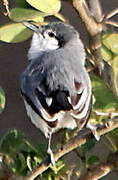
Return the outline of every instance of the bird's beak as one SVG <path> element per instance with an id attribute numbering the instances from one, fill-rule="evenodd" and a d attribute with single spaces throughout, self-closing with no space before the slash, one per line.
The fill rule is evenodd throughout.
<path id="1" fill-rule="evenodd" d="M 33 31 L 37 33 L 41 33 L 42 31 L 42 27 L 40 26 L 38 26 L 30 22 L 23 22 L 23 25 Z"/>

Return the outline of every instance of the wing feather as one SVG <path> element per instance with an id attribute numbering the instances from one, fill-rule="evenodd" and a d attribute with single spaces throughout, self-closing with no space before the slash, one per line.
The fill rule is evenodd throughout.
<path id="1" fill-rule="evenodd" d="M 89 77 L 87 73 L 86 71 L 86 77 L 87 79 L 86 84 L 82 83 L 81 82 L 81 87 L 79 82 L 78 85 L 76 81 L 75 85 L 75 89 L 77 90 L 74 97 L 73 95 L 71 98 L 73 100 L 71 100 L 73 108 L 73 111 L 71 113 L 72 117 L 75 119 L 77 124 L 80 129 L 86 124 L 88 117 L 90 113 L 91 105 L 91 85 Z"/>
<path id="2" fill-rule="evenodd" d="M 65 66 L 63 70 L 59 68 L 64 66 L 61 65 L 57 68 L 55 70 L 54 62 L 49 59 L 50 60 L 48 65 L 42 63 L 42 65 L 37 59 L 36 61 L 31 63 L 26 70 L 22 74 L 21 90 L 24 97 L 28 103 L 37 114 L 43 119 L 48 122 L 53 122 L 57 121 L 62 111 L 66 113 L 66 112 L 70 112 L 71 116 L 79 123 L 83 125 L 86 121 L 89 114 L 90 109 L 91 93 L 91 85 L 90 80 L 88 74 L 84 68 L 83 66 L 82 69 L 74 71 L 75 70 L 74 68 L 70 75 L 68 68 L 66 67 Z M 50 76 L 50 81 L 45 79 L 49 77 L 49 73 L 51 73 L 54 77 Z M 47 103 L 47 99 L 49 100 L 51 97 L 51 101 Z M 51 83 L 50 87 L 47 87 L 50 85 L 47 83 Z M 76 77 L 75 80 L 72 76 Z M 62 78 L 63 76 L 64 74 L 64 78 Z M 57 59 L 52 59 L 55 60 Z"/>

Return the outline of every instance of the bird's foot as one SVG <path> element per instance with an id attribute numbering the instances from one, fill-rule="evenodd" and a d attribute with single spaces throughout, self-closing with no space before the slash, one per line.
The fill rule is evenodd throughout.
<path id="1" fill-rule="evenodd" d="M 88 122 L 86 127 L 90 129 L 94 136 L 97 141 L 101 140 L 100 139 L 100 136 L 98 134 L 96 130 L 97 130 L 97 126 L 90 123 L 89 124 Z"/>

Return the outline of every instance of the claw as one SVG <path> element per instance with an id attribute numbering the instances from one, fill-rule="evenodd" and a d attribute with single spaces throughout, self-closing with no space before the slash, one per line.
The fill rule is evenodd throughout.
<path id="1" fill-rule="evenodd" d="M 92 132 L 96 140 L 99 141 L 100 140 L 100 136 L 98 134 L 96 130 L 97 130 L 97 126 L 93 125 L 94 124 L 87 123 L 87 126 L 86 127 L 90 129 Z"/>

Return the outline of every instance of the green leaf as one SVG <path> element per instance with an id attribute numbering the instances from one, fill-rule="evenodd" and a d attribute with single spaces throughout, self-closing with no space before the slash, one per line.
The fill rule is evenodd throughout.
<path id="1" fill-rule="evenodd" d="M 43 17 L 47 14 L 37 11 L 37 10 L 22 8 L 14 8 L 10 10 L 10 17 L 12 20 L 17 22 L 28 21 L 43 22 L 44 18 Z"/>
<path id="2" fill-rule="evenodd" d="M 1 138 L 0 147 L 0 151 L 7 154 L 14 155 L 16 155 L 14 154 L 19 152 L 17 151 L 21 151 L 29 153 L 33 151 L 33 152 L 37 153 L 37 151 L 27 140 L 22 133 L 16 130 L 11 130 L 10 132 L 6 133 L 2 139 Z"/>
<path id="3" fill-rule="evenodd" d="M 31 171 L 33 167 L 32 166 L 32 160 L 30 156 L 27 156 L 26 163 L 27 161 L 27 165 L 30 171 Z"/>
<path id="4" fill-rule="evenodd" d="M 113 33 L 111 34 L 105 35 L 103 36 L 103 40 L 102 41 L 105 46 L 113 52 L 113 53 L 118 54 L 118 34 L 117 33 Z"/>
<path id="5" fill-rule="evenodd" d="M 2 113 L 3 109 L 4 111 L 6 101 L 5 98 L 5 94 L 2 88 L 0 86 L 0 113 Z"/>
<path id="6" fill-rule="evenodd" d="M 11 131 L 6 134 L 5 135 L 2 139 L 0 145 L 0 151 L 4 153 L 10 154 L 14 154 L 14 152 L 16 152 L 19 147 L 22 143 L 24 139 L 24 136 L 16 130 L 13 130 Z"/>
<path id="7" fill-rule="evenodd" d="M 33 31 L 31 31 L 23 25 L 20 23 L 14 23 L 12 24 L 8 24 L 1 27 L 0 28 L 0 40 L 3 41 L 11 43 L 14 43 L 23 41 L 29 38 L 30 36 L 31 38 L 32 32 Z"/>
<path id="8" fill-rule="evenodd" d="M 110 151 L 115 152 L 118 150 L 118 128 L 114 129 L 114 130 L 110 132 L 105 135 L 106 139 L 104 139 L 108 141 L 105 141 L 106 144 L 110 150 Z"/>
<path id="9" fill-rule="evenodd" d="M 118 101 L 115 96 L 112 92 L 106 85 L 104 81 L 98 77 L 94 75 L 91 76 L 92 81 L 93 93 L 95 98 L 94 109 L 101 110 L 105 110 L 103 111 L 107 110 L 107 111 L 112 109 L 113 111 L 117 109 L 118 107 Z"/>
<path id="10" fill-rule="evenodd" d="M 7 167 L 12 170 L 12 172 L 18 173 L 20 175 L 25 176 L 28 172 L 30 168 L 30 170 L 35 167 L 36 167 L 37 163 L 39 163 L 42 161 L 42 157 L 40 156 L 40 152 L 33 146 L 30 143 L 25 137 L 22 133 L 16 130 L 11 130 L 11 131 L 5 134 L 4 137 L 1 137 L 0 144 L 0 152 L 6 156 L 8 156 L 10 159 L 11 160 L 9 164 L 6 160 L 5 162 Z"/>
<path id="11" fill-rule="evenodd" d="M 46 152 L 43 150 L 47 148 L 47 145 L 44 143 L 40 143 L 40 144 L 36 146 L 36 148 L 40 156 L 41 158 L 42 156 L 42 158 L 46 156 Z"/>
<path id="12" fill-rule="evenodd" d="M 89 140 L 84 144 L 81 146 L 82 151 L 85 153 L 90 150 L 94 147 L 95 143 L 95 142 L 91 139 Z"/>
<path id="13" fill-rule="evenodd" d="M 39 1 L 35 0 L 26 0 L 30 5 L 39 10 L 43 12 L 48 13 L 51 15 L 57 14 L 59 11 L 61 7 L 61 1 L 59 0 L 37 0 Z"/>
<path id="14" fill-rule="evenodd" d="M 88 166 L 89 165 L 92 165 L 98 163 L 99 163 L 99 158 L 97 156 L 93 155 L 94 156 L 90 156 L 87 161 Z"/>
<path id="15" fill-rule="evenodd" d="M 113 89 L 115 93 L 117 96 L 118 98 L 118 56 L 116 56 L 112 59 L 111 63 L 112 69 L 112 77 Z"/>
<path id="16" fill-rule="evenodd" d="M 22 153 L 18 153 L 16 157 L 15 156 L 14 164 L 12 164 L 12 169 L 20 175 L 24 175 L 24 169 L 27 169 L 27 166 L 25 158 Z M 26 173 L 25 174 L 26 176 Z"/>
<path id="17" fill-rule="evenodd" d="M 19 7 L 24 8 L 30 7 L 30 5 L 25 1 L 27 0 L 13 0 L 13 2 L 15 5 L 15 7 Z"/>
<path id="18" fill-rule="evenodd" d="M 111 60 L 113 56 L 112 53 L 106 46 L 102 45 L 101 50 L 101 54 L 102 56 L 105 61 L 110 61 Z"/>

